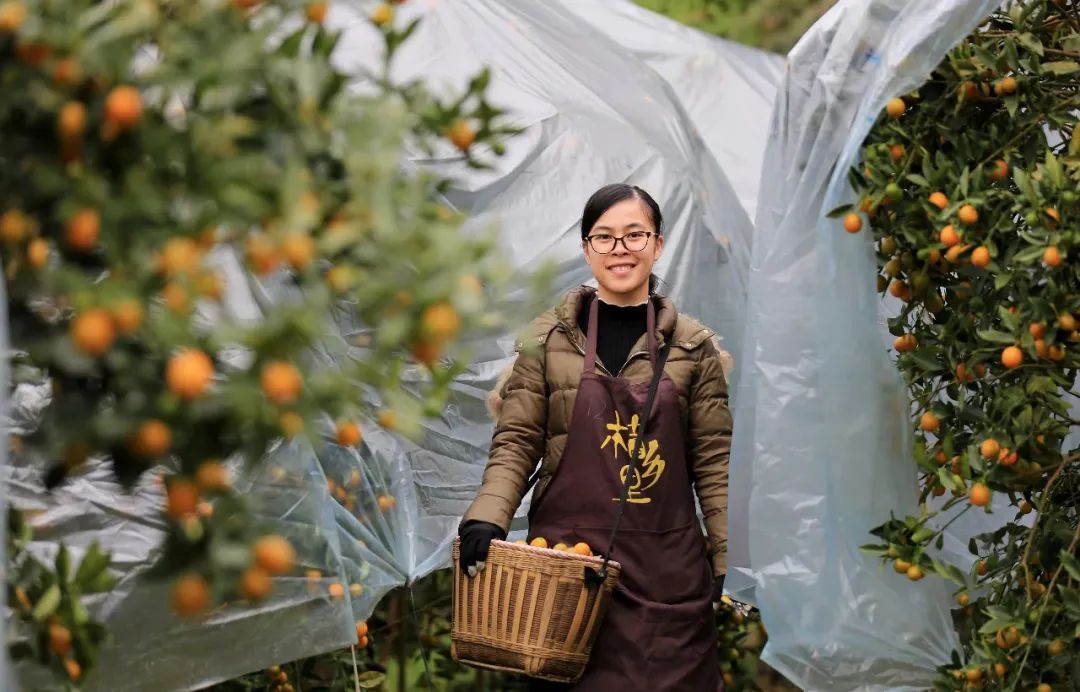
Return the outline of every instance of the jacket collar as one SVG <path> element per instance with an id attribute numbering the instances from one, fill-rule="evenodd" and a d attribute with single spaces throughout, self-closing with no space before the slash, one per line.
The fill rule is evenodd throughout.
<path id="1" fill-rule="evenodd" d="M 580 311 L 588 305 L 588 301 L 596 294 L 596 289 L 586 285 L 582 285 L 567 293 L 563 300 L 556 308 L 556 316 L 560 325 L 581 340 L 585 337 L 577 325 L 577 319 Z M 673 302 L 667 296 L 656 296 L 658 307 L 656 314 L 656 334 L 658 341 L 658 347 L 662 347 L 672 337 L 677 321 L 677 311 Z"/>

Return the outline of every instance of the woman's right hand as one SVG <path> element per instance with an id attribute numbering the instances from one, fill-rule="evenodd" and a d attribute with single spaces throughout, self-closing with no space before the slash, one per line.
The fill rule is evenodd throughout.
<path id="1" fill-rule="evenodd" d="M 464 523 L 459 530 L 460 543 L 459 550 L 461 567 L 470 578 L 483 570 L 487 559 L 489 547 L 492 540 L 504 540 L 507 534 L 499 527 L 491 523 L 475 520 Z"/>

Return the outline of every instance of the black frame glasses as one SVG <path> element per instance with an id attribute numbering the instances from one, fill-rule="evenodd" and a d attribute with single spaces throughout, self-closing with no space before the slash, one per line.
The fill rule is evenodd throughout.
<path id="1" fill-rule="evenodd" d="M 648 246 L 650 238 L 656 233 L 645 231 L 632 231 L 623 236 L 617 237 L 610 234 L 602 233 L 587 236 L 586 240 L 592 250 L 598 254 L 609 254 L 615 250 L 619 242 L 622 242 L 624 249 L 628 252 L 638 252 L 643 250 Z M 633 241 L 628 240 L 632 236 L 644 236 Z M 601 247 L 596 247 L 599 240 Z"/>

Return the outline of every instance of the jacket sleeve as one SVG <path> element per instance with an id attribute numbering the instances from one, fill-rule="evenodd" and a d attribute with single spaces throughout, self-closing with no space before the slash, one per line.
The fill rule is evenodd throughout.
<path id="1" fill-rule="evenodd" d="M 689 449 L 696 493 L 702 509 L 714 574 L 718 576 L 726 573 L 728 489 L 732 419 L 728 405 L 728 392 L 721 354 L 710 340 L 701 346 L 702 353 L 697 373 L 691 387 L 689 407 Z"/>
<path id="2" fill-rule="evenodd" d="M 544 453 L 547 424 L 548 402 L 544 352 L 523 352 L 518 355 L 512 371 L 503 388 L 501 404 L 486 466 L 478 494 L 463 518 L 463 522 L 478 520 L 492 523 L 507 531 L 522 498 L 527 479 Z"/>

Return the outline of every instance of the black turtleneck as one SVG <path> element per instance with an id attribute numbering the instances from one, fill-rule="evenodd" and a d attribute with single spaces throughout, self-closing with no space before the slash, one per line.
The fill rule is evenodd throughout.
<path id="1" fill-rule="evenodd" d="M 647 319 L 647 307 L 645 303 L 633 306 L 620 306 L 612 305 L 600 300 L 598 311 L 598 331 L 597 358 L 612 375 L 617 375 L 626 362 L 634 345 L 646 331 Z M 587 336 L 590 302 L 586 302 L 578 317 L 578 325 Z"/>

